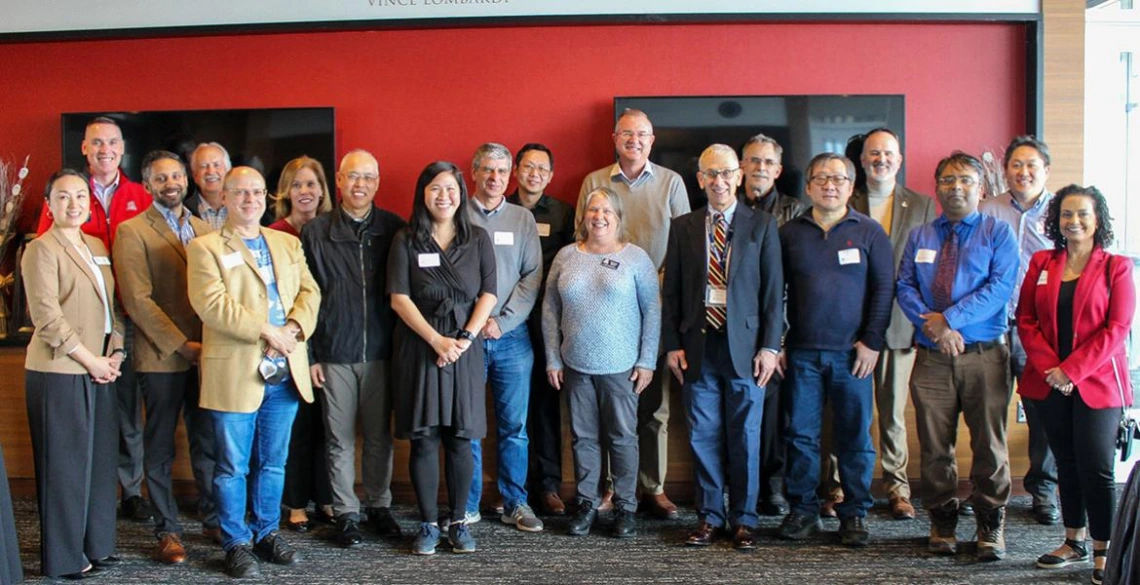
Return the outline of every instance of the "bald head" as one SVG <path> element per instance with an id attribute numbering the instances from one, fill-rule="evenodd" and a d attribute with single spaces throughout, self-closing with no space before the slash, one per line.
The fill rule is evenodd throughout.
<path id="1" fill-rule="evenodd" d="M 341 204 L 345 211 L 355 217 L 364 217 L 374 204 L 374 199 L 378 189 L 379 181 L 379 171 L 377 159 L 368 151 L 360 149 L 349 151 L 342 159 L 336 177 L 336 183 L 341 195 Z"/>
<path id="2" fill-rule="evenodd" d="M 252 167 L 241 166 L 234 168 L 227 173 L 224 180 L 223 199 L 227 212 L 227 221 L 240 231 L 244 229 L 255 231 L 266 208 L 266 183 L 261 173 Z"/>

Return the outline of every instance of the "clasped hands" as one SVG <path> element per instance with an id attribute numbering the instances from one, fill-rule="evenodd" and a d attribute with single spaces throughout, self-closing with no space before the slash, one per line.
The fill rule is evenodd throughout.
<path id="1" fill-rule="evenodd" d="M 964 339 L 960 333 L 950 328 L 948 322 L 942 313 L 931 312 L 920 315 L 924 322 L 921 330 L 930 340 L 936 344 L 940 352 L 950 356 L 957 356 L 965 352 L 965 344 Z"/>
<path id="2" fill-rule="evenodd" d="M 268 346 L 265 352 L 266 357 L 272 359 L 289 355 L 296 349 L 300 335 L 301 329 L 294 321 L 289 321 L 283 326 L 279 327 L 267 324 L 262 326 L 260 337 L 265 340 Z"/>
<path id="3" fill-rule="evenodd" d="M 1049 385 L 1063 395 L 1070 396 L 1074 388 L 1074 384 L 1070 378 L 1058 367 L 1049 368 L 1045 372 L 1046 375 L 1045 380 Z"/>
<path id="4" fill-rule="evenodd" d="M 431 344 L 432 348 L 437 352 L 437 366 L 442 368 L 457 361 L 460 357 L 472 344 L 471 340 L 463 339 L 457 339 L 438 334 Z"/>

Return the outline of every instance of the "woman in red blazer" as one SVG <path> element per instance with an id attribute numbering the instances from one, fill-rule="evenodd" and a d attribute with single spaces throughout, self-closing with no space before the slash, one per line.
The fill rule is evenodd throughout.
<path id="1" fill-rule="evenodd" d="M 1131 260 L 1106 252 L 1114 239 L 1105 197 L 1096 188 L 1071 185 L 1060 190 L 1049 204 L 1045 228 L 1056 249 L 1037 252 L 1032 258 L 1020 294 L 1017 315 L 1019 333 L 1027 355 L 1027 364 L 1017 390 L 1023 398 L 1034 401 L 1043 417 L 1050 446 L 1057 460 L 1061 505 L 1066 534 L 1064 545 L 1038 559 L 1037 566 L 1052 569 L 1087 560 L 1086 522 L 1093 541 L 1094 570 L 1092 582 L 1100 584 L 1112 526 L 1114 495 L 1114 441 L 1122 409 L 1133 402 L 1124 345 L 1136 310 Z"/>

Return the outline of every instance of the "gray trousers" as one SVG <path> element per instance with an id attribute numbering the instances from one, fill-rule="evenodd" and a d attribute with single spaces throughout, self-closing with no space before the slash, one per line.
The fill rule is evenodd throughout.
<path id="1" fill-rule="evenodd" d="M 204 526 L 210 528 L 219 526 L 213 492 L 213 479 L 215 460 L 215 441 L 213 427 L 208 415 L 199 408 L 199 380 L 196 367 L 184 372 L 138 374 L 147 413 L 144 433 L 146 480 L 149 494 L 155 510 L 155 534 L 160 537 L 168 533 L 182 534 L 182 526 L 178 519 L 177 501 L 172 490 L 172 472 L 176 451 L 175 438 L 179 414 L 183 416 L 186 424 L 192 471 L 198 491 L 198 511 Z"/>
<path id="2" fill-rule="evenodd" d="M 141 489 L 144 476 L 144 450 L 142 396 L 138 379 L 130 359 L 126 359 L 121 365 L 121 376 L 114 382 L 108 385 L 115 397 L 117 422 L 119 433 L 118 463 L 117 468 L 118 482 L 122 489 L 121 498 L 125 500 L 130 497 L 141 496 Z M 133 350 L 134 323 L 125 318 L 125 326 L 124 349 L 130 354 Z"/>
<path id="3" fill-rule="evenodd" d="M 323 364 L 326 379 L 323 391 L 317 391 L 325 412 L 328 468 L 333 498 L 333 509 L 336 516 L 346 515 L 359 521 L 360 502 L 355 493 L 355 463 L 356 421 L 360 420 L 363 439 L 362 476 L 366 507 L 390 507 L 392 499 L 390 488 L 393 460 L 393 445 L 391 429 L 392 399 L 388 376 L 388 363 L 383 360 L 350 364 Z"/>
<path id="4" fill-rule="evenodd" d="M 568 396 L 578 503 L 596 508 L 600 503 L 604 467 L 602 461 L 603 450 L 608 454 L 613 483 L 615 508 L 631 512 L 636 511 L 637 504 L 635 495 L 639 462 L 637 425 L 639 397 L 633 390 L 634 383 L 630 381 L 631 371 L 605 375 L 584 374 L 567 367 L 564 371 L 564 391 Z"/>

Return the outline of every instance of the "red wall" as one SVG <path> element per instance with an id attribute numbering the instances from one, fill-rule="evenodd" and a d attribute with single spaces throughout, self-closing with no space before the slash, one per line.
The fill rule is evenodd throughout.
<path id="1" fill-rule="evenodd" d="M 11 160 L 32 154 L 31 191 L 38 194 L 46 177 L 60 165 L 60 112 L 330 105 L 336 107 L 338 155 L 356 146 L 374 151 L 381 163 L 380 204 L 407 216 L 416 175 L 432 159 L 450 159 L 466 169 L 477 144 L 497 140 L 513 149 L 528 141 L 544 142 L 554 150 L 557 164 L 551 192 L 572 201 L 585 173 L 612 161 L 612 97 L 620 95 L 704 95 L 881 93 L 906 95 L 909 186 L 933 193 L 932 170 L 938 159 L 954 149 L 1002 148 L 1012 136 L 1025 130 L 1025 28 L 1016 24 L 835 24 L 711 24 L 529 27 L 315 33 L 47 43 L 0 44 L 0 156 Z"/>

